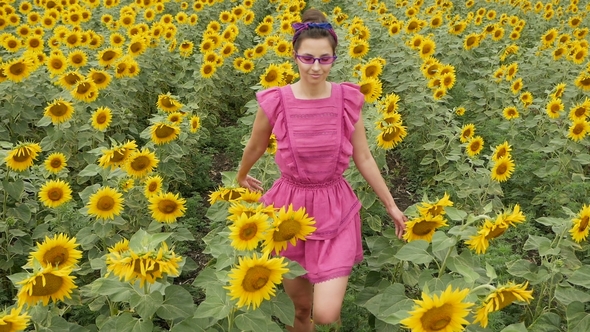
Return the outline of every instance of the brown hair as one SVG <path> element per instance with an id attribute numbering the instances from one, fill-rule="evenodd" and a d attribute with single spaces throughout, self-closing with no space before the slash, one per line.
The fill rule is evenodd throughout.
<path id="1" fill-rule="evenodd" d="M 335 53 L 337 42 L 333 36 L 325 29 L 311 28 L 306 30 L 302 31 L 293 44 L 293 49 L 297 51 L 301 43 L 301 41 L 307 38 L 318 39 L 327 38 L 333 50 L 333 53 Z M 328 22 L 324 14 L 320 10 L 312 8 L 305 11 L 302 16 L 302 23 L 310 22 L 317 23 L 321 23 Z"/>

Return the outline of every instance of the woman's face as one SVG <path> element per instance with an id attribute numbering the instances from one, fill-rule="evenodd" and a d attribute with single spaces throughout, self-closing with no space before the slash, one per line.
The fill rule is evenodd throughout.
<path id="1" fill-rule="evenodd" d="M 305 64 L 294 55 L 295 61 L 298 67 L 301 82 L 306 84 L 315 85 L 325 82 L 332 66 L 332 64 L 320 64 L 317 60 L 312 64 Z M 333 56 L 333 49 L 328 39 L 326 38 L 315 39 L 311 38 L 307 38 L 302 40 L 296 53 L 297 55 L 304 56 L 310 56 L 316 58 L 329 56 Z"/>

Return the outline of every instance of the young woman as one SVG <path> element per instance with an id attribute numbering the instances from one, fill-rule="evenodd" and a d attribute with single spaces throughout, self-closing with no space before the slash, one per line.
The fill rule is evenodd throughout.
<path id="1" fill-rule="evenodd" d="M 296 246 L 290 246 L 280 254 L 299 263 L 307 270 L 307 275 L 293 279 L 284 279 L 283 284 L 286 292 L 293 301 L 296 314 L 294 326 L 288 331 L 312 331 L 315 325 L 339 324 L 341 308 L 352 266 L 363 259 L 361 231 L 360 204 L 350 185 L 342 176 L 352 157 L 357 168 L 381 200 L 395 225 L 397 237 L 401 237 L 405 230 L 406 218 L 396 205 L 369 149 L 361 113 L 364 97 L 358 86 L 350 83 L 335 84 L 326 80 L 336 57 L 337 36 L 321 11 L 311 8 L 303 13 L 302 22 L 294 24 L 295 33 L 293 39 L 294 60 L 298 67 L 300 78 L 296 83 L 279 88 L 272 88 L 257 93 L 259 108 L 253 125 L 252 134 L 244 150 L 237 178 L 240 185 L 251 190 L 263 190 L 260 181 L 248 175 L 250 169 L 266 150 L 271 132 L 276 135 L 278 148 L 275 159 L 282 175 L 262 197 L 262 202 L 279 207 L 293 204 L 294 210 L 304 206 L 308 214 L 316 220 L 316 231 L 309 236 L 306 241 L 299 241 Z"/>

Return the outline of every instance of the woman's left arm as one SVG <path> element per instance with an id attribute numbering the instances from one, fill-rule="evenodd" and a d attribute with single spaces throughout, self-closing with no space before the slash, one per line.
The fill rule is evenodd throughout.
<path id="1" fill-rule="evenodd" d="M 401 238 L 405 231 L 407 218 L 397 206 L 392 196 L 370 151 L 367 140 L 366 133 L 362 117 L 361 115 L 355 125 L 355 129 L 353 133 L 351 141 L 353 146 L 353 159 L 357 168 L 368 183 L 373 189 L 385 207 L 388 213 L 394 222 L 397 237 Z"/>

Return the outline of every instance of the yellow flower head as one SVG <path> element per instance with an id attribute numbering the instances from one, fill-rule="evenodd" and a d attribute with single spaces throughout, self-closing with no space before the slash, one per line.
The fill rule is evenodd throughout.
<path id="1" fill-rule="evenodd" d="M 423 240 L 431 242 L 434 234 L 437 229 L 448 225 L 445 220 L 441 214 L 434 216 L 430 214 L 422 214 L 418 217 L 411 220 L 406 223 L 406 231 L 403 236 L 404 240 L 410 242 L 416 240 Z"/>
<path id="2" fill-rule="evenodd" d="M 476 235 L 470 237 L 470 239 L 464 242 L 467 245 L 478 254 L 481 254 L 486 252 L 489 245 L 489 241 L 500 236 L 508 229 L 509 225 L 505 223 L 503 218 L 497 218 L 495 222 L 489 221 L 491 220 L 486 220 L 482 226 L 478 231 Z"/>
<path id="3" fill-rule="evenodd" d="M 590 123 L 585 119 L 578 119 L 574 120 L 570 127 L 568 131 L 568 138 L 569 138 L 575 141 L 579 141 L 585 137 L 590 131 Z"/>
<path id="4" fill-rule="evenodd" d="M 154 152 L 153 152 L 146 148 L 144 148 L 140 151 L 136 150 L 126 159 L 125 165 L 125 169 L 129 175 L 137 178 L 141 178 L 152 172 L 157 166 L 159 162 Z"/>
<path id="5" fill-rule="evenodd" d="M 475 136 L 470 139 L 467 143 L 466 152 L 470 157 L 473 157 L 479 154 L 483 149 L 484 145 L 484 141 L 482 137 L 480 136 Z"/>
<path id="6" fill-rule="evenodd" d="M 67 166 L 66 160 L 66 156 L 62 153 L 57 152 L 49 155 L 46 159 L 44 163 L 45 169 L 50 172 L 54 174 L 57 174 Z"/>
<path id="7" fill-rule="evenodd" d="M 590 231 L 590 226 L 589 228 L 590 220 L 590 205 L 583 205 L 582 209 L 578 213 L 577 217 L 572 220 L 572 228 L 570 229 L 570 233 L 574 241 L 579 243 L 587 239 Z"/>
<path id="8" fill-rule="evenodd" d="M 30 277 L 17 283 L 22 286 L 18 294 L 18 305 L 28 304 L 30 306 L 34 306 L 37 302 L 42 301 L 43 305 L 47 306 L 50 301 L 56 302 L 65 300 L 63 298 L 71 298 L 71 294 L 74 288 L 77 288 L 73 281 L 75 277 L 70 275 L 72 268 L 55 269 L 49 266 L 37 272 Z"/>
<path id="9" fill-rule="evenodd" d="M 491 178 L 496 181 L 500 182 L 504 182 L 508 180 L 511 176 L 515 168 L 515 163 L 509 155 L 507 156 L 501 157 L 496 160 L 495 161 L 491 171 Z"/>
<path id="10" fill-rule="evenodd" d="M 466 143 L 468 141 L 474 136 L 475 130 L 475 125 L 473 124 L 466 124 L 468 125 L 464 125 L 461 131 L 460 140 L 462 143 Z"/>
<path id="11" fill-rule="evenodd" d="M 32 166 L 38 155 L 42 150 L 39 144 L 35 143 L 22 143 L 18 145 L 8 153 L 4 160 L 9 168 L 16 171 L 23 171 L 27 169 Z"/>
<path id="12" fill-rule="evenodd" d="M 74 112 L 74 108 L 71 102 L 63 100 L 64 99 L 60 98 L 55 100 L 45 108 L 44 116 L 50 117 L 54 125 L 55 124 L 59 124 L 68 121 L 72 116 Z"/>
<path id="13" fill-rule="evenodd" d="M 57 269 L 69 268 L 78 263 L 82 256 L 82 251 L 75 249 L 80 245 L 76 243 L 76 238 L 69 238 L 67 234 L 59 233 L 61 234 L 56 234 L 51 238 L 45 235 L 45 240 L 41 243 L 36 242 L 37 247 L 35 251 L 30 253 L 29 260 L 27 264 L 28 267 L 33 267 L 33 259 L 40 263 L 43 268 L 49 267 L 53 267 Z"/>
<path id="14" fill-rule="evenodd" d="M 158 145 L 168 143 L 176 139 L 180 133 L 180 127 L 176 125 L 157 122 L 152 125 L 150 129 L 151 133 L 151 138 L 154 143 Z"/>
<path id="15" fill-rule="evenodd" d="M 294 210 L 294 209 L 291 203 L 286 210 L 283 206 L 276 214 L 271 228 L 265 237 L 263 253 L 270 253 L 274 251 L 277 255 L 281 251 L 287 248 L 287 244 L 290 243 L 295 246 L 298 240 L 306 241 L 306 237 L 315 231 L 316 227 L 312 226 L 315 222 L 314 218 L 308 216 L 304 207 Z"/>
<path id="16" fill-rule="evenodd" d="M 259 242 L 264 239 L 264 236 L 269 227 L 269 223 L 267 222 L 268 216 L 267 214 L 260 212 L 252 214 L 243 213 L 237 217 L 229 227 L 230 233 L 229 237 L 232 241 L 231 246 L 238 250 L 255 250 Z"/>
<path id="17" fill-rule="evenodd" d="M 112 120 L 112 114 L 111 110 L 107 107 L 100 107 L 94 112 L 93 113 L 91 118 L 92 122 L 92 127 L 99 131 L 105 131 L 109 126 Z"/>
<path id="18" fill-rule="evenodd" d="M 183 104 L 178 101 L 175 97 L 169 94 L 162 94 L 158 96 L 157 107 L 161 110 L 169 113 L 178 111 L 182 108 Z"/>
<path id="19" fill-rule="evenodd" d="M 153 175 L 155 176 L 148 176 L 144 181 L 144 193 L 147 198 L 149 198 L 160 193 L 162 189 L 162 185 L 163 181 L 162 177 L 158 175 Z"/>
<path id="20" fill-rule="evenodd" d="M 25 312 L 21 314 L 21 308 L 12 308 L 9 313 L 0 311 L 0 326 L 6 331 L 13 332 L 20 331 L 24 331 L 29 323 L 31 317 Z"/>
<path id="21" fill-rule="evenodd" d="M 171 223 L 175 222 L 177 218 L 182 217 L 184 214 L 186 209 L 185 205 L 186 201 L 185 199 L 179 197 L 179 194 L 174 194 L 169 192 L 167 193 L 160 193 L 153 195 L 149 198 L 149 208 L 152 213 L 152 216 L 156 221 L 164 223 Z"/>
<path id="22" fill-rule="evenodd" d="M 87 206 L 89 215 L 102 219 L 114 219 L 114 217 L 120 215 L 123 209 L 123 204 L 124 200 L 121 194 L 117 190 L 107 186 L 100 189 L 95 193 L 90 196 Z"/>
<path id="23" fill-rule="evenodd" d="M 445 192 L 445 193 L 441 199 L 434 203 L 423 202 L 418 205 L 417 209 L 420 215 L 423 217 L 430 215 L 434 217 L 446 214 L 445 209 L 443 208 L 453 206 L 454 203 L 450 200 L 450 196 Z"/>
<path id="24" fill-rule="evenodd" d="M 116 146 L 112 149 L 102 151 L 103 155 L 99 159 L 99 165 L 105 168 L 110 166 L 113 167 L 119 167 L 125 164 L 126 161 L 130 154 L 137 149 L 137 144 L 133 141 L 128 141 Z"/>
<path id="25" fill-rule="evenodd" d="M 48 180 L 40 189 L 38 195 L 39 195 L 39 199 L 46 207 L 53 208 L 57 207 L 71 200 L 72 198 L 72 191 L 68 183 L 67 183 L 62 180 Z"/>
<path id="26" fill-rule="evenodd" d="M 529 303 L 533 299 L 532 290 L 526 290 L 528 287 L 528 281 L 522 284 L 515 284 L 512 282 L 497 288 L 488 295 L 476 313 L 476 318 L 473 323 L 479 322 L 482 327 L 486 327 L 488 323 L 488 315 L 492 312 L 501 310 L 515 301 Z"/>

